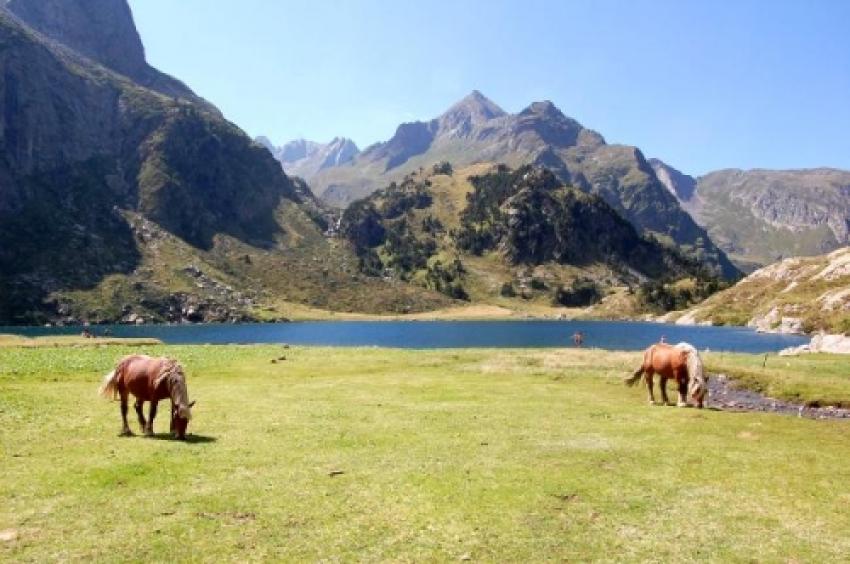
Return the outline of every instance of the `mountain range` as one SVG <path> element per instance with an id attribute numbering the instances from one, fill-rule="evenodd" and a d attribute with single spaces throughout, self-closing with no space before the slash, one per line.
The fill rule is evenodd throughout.
<path id="1" fill-rule="evenodd" d="M 589 306 L 588 315 L 621 317 L 691 305 L 740 274 L 714 239 L 745 266 L 794 248 L 806 253 L 846 241 L 848 185 L 843 171 L 722 171 L 693 179 L 627 145 L 612 145 L 547 102 L 535 102 L 517 114 L 508 114 L 476 90 L 434 120 L 402 124 L 390 140 L 361 150 L 345 137 L 323 145 L 302 139 L 277 147 L 264 137 L 253 140 L 186 85 L 150 66 L 126 0 L 0 0 L 0 324 L 60 322 L 234 321 L 329 316 L 335 312 L 414 313 L 474 302 L 549 315 L 564 306 Z"/>
<path id="2" fill-rule="evenodd" d="M 601 197 L 639 229 L 674 242 L 717 266 L 728 276 L 735 276 L 724 254 L 733 258 L 736 266 L 746 271 L 784 257 L 823 253 L 847 244 L 850 219 L 850 172 L 831 169 L 774 171 L 768 170 L 720 170 L 695 179 L 656 159 L 647 159 L 637 147 L 607 144 L 602 136 L 565 115 L 550 102 L 535 102 L 517 114 L 509 114 L 476 90 L 440 116 L 429 121 L 401 124 L 390 140 L 370 146 L 346 162 L 302 174 L 316 194 L 331 205 L 343 207 L 419 167 L 427 168 L 437 162 L 448 161 L 457 166 L 488 162 L 518 166 L 529 163 L 547 166 L 564 182 Z"/>
<path id="3" fill-rule="evenodd" d="M 331 167 L 340 166 L 351 162 L 360 152 L 356 144 L 349 139 L 338 137 L 325 144 L 315 142 L 304 139 L 297 139 L 289 142 L 282 146 L 276 148 L 266 136 L 259 136 L 254 140 L 268 149 L 281 164 L 287 174 L 304 178 L 313 178 L 321 171 Z"/>
<path id="4" fill-rule="evenodd" d="M 650 234 L 679 247 L 700 260 L 712 264 L 724 277 L 733 278 L 739 273 L 722 251 L 715 246 L 708 235 L 681 207 L 677 200 L 658 179 L 640 150 L 631 146 L 607 144 L 601 135 L 566 116 L 551 101 L 535 102 L 517 114 L 509 114 L 478 91 L 474 91 L 438 117 L 429 121 L 401 124 L 390 141 L 371 145 L 345 164 L 326 168 L 305 178 L 315 193 L 331 205 L 343 206 L 420 167 L 427 168 L 440 161 L 446 161 L 457 167 L 478 163 L 501 163 L 516 167 L 528 164 L 542 165 L 553 171 L 563 182 L 600 197 L 644 233 Z"/>
<path id="5" fill-rule="evenodd" d="M 697 178 L 686 175 L 657 159 L 650 159 L 651 163 L 659 178 L 697 222 L 705 227 L 714 241 L 746 270 L 789 257 L 819 255 L 850 244 L 850 171 L 825 168 L 796 170 L 746 170 L 731 169 L 716 171 Z"/>

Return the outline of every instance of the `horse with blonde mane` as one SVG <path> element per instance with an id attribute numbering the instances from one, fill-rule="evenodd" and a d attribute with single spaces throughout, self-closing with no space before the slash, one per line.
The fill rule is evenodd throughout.
<path id="1" fill-rule="evenodd" d="M 123 425 L 121 434 L 127 436 L 132 435 L 127 419 L 129 394 L 133 393 L 136 399 L 134 406 L 141 427 L 145 435 L 153 436 L 153 423 L 157 413 L 158 402 L 169 397 L 171 401 L 171 431 L 177 439 L 184 440 L 194 401 L 190 403 L 182 366 L 174 360 L 164 357 L 155 358 L 145 355 L 130 355 L 121 359 L 113 371 L 106 375 L 98 391 L 99 395 L 107 399 L 120 399 Z M 147 422 L 143 414 L 143 403 L 146 401 L 150 402 L 149 416 Z"/>
<path id="2" fill-rule="evenodd" d="M 643 375 L 647 386 L 650 405 L 656 405 L 654 394 L 654 375 L 658 374 L 660 378 L 660 385 L 663 404 L 669 404 L 666 388 L 667 380 L 674 379 L 678 386 L 678 398 L 677 407 L 688 407 L 688 395 L 699 408 L 703 407 L 708 394 L 708 385 L 701 357 L 696 348 L 689 344 L 683 342 L 674 346 L 662 343 L 652 345 L 645 350 L 643 363 L 625 383 L 630 386 L 634 385 Z"/>

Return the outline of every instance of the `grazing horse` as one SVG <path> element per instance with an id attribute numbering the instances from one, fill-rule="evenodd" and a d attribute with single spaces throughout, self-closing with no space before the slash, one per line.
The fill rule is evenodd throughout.
<path id="1" fill-rule="evenodd" d="M 702 408 L 708 393 L 707 377 L 705 375 L 702 361 L 696 348 L 689 344 L 683 342 L 674 346 L 662 343 L 652 345 L 645 350 L 643 362 L 640 368 L 634 372 L 631 378 L 625 380 L 626 385 L 633 386 L 644 374 L 649 396 L 650 405 L 656 405 L 653 389 L 654 385 L 654 374 L 658 374 L 660 378 L 660 385 L 663 403 L 669 404 L 666 388 L 667 379 L 675 379 L 678 385 L 678 401 L 677 406 L 684 407 L 688 406 L 686 394 L 692 399 L 698 407 Z"/>
<path id="2" fill-rule="evenodd" d="M 122 435 L 132 435 L 127 419 L 129 393 L 136 397 L 134 407 L 144 434 L 149 436 L 153 436 L 153 423 L 156 416 L 158 402 L 166 398 L 171 398 L 171 432 L 180 440 L 185 439 L 186 430 L 191 416 L 191 409 L 195 402 L 189 402 L 183 367 L 172 359 L 163 357 L 157 358 L 144 355 L 130 355 L 121 359 L 113 371 L 106 375 L 98 392 L 105 399 L 114 399 L 120 396 L 123 425 Z M 145 400 L 150 402 L 149 419 L 145 420 L 142 407 Z"/>

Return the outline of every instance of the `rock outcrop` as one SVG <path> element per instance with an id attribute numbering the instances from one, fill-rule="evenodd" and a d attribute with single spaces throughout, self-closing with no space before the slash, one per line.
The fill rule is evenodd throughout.
<path id="1" fill-rule="evenodd" d="M 850 336 L 820 333 L 812 337 L 813 338 L 809 344 L 783 349 L 779 354 L 783 356 L 795 356 L 800 354 L 817 353 L 846 354 L 850 354 Z"/>
<path id="2" fill-rule="evenodd" d="M 764 332 L 815 334 L 821 332 L 832 334 L 850 333 L 850 247 L 845 247 L 822 256 L 789 258 L 757 270 L 732 287 L 713 296 L 692 310 L 685 312 L 681 317 L 700 322 L 708 321 L 716 324 L 745 325 Z"/>

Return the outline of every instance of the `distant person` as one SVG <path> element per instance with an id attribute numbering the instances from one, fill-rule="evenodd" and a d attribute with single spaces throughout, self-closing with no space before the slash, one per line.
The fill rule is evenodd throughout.
<path id="1" fill-rule="evenodd" d="M 659 343 L 664 344 L 666 344 L 666 339 L 665 335 L 661 335 L 660 340 L 659 338 Z"/>
<path id="2" fill-rule="evenodd" d="M 85 338 L 92 338 L 93 336 L 91 332 L 88 328 L 84 328 L 81 334 L 82 337 Z"/>
<path id="3" fill-rule="evenodd" d="M 576 331 L 573 335 L 573 341 L 575 346 L 578 347 L 582 347 L 584 339 L 584 337 L 581 331 Z"/>

